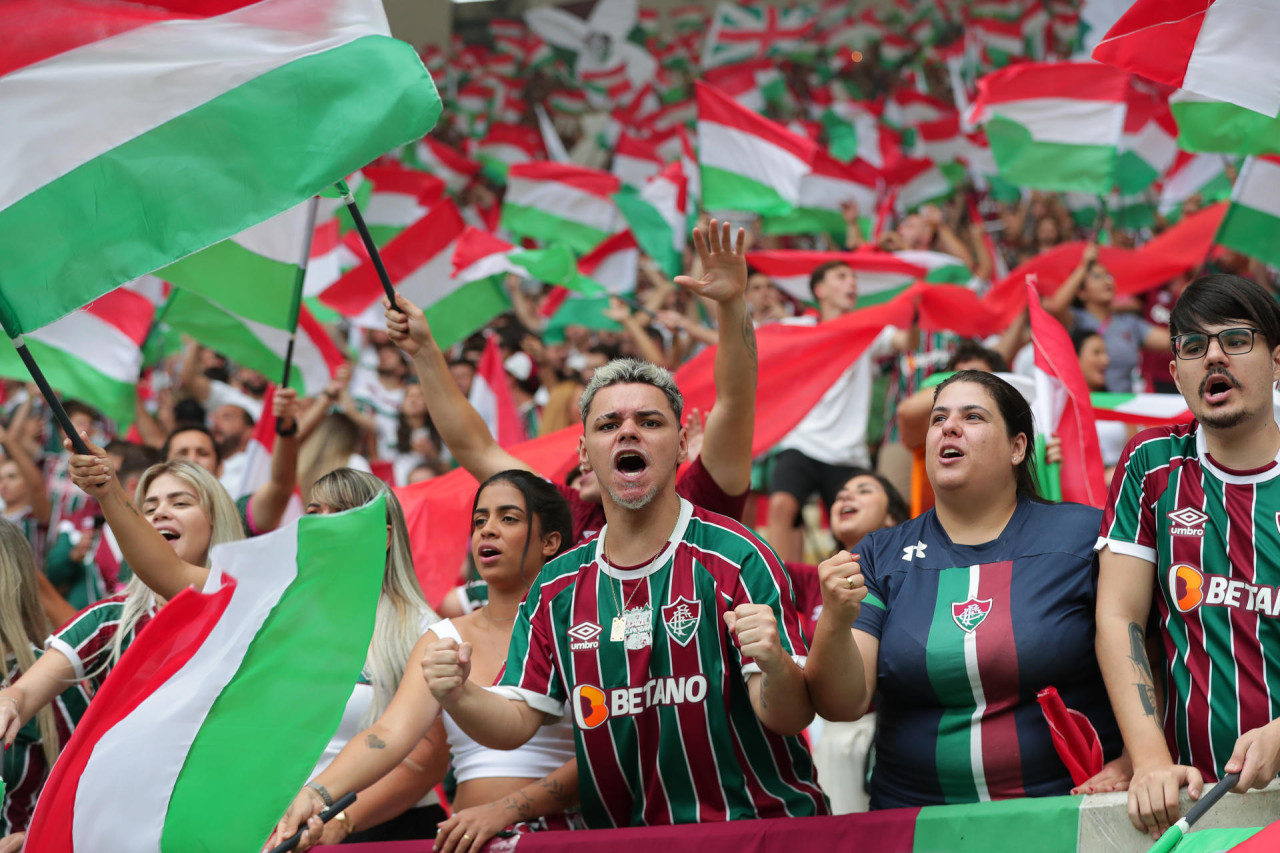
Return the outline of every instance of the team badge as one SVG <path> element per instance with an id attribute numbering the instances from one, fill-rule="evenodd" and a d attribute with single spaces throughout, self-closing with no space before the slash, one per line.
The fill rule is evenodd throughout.
<path id="1" fill-rule="evenodd" d="M 700 621 L 701 609 L 701 602 L 697 600 L 690 600 L 682 596 L 673 602 L 661 608 L 661 616 L 670 638 L 682 646 L 686 646 L 695 634 Z"/>
<path id="2" fill-rule="evenodd" d="M 972 633 L 986 618 L 992 607 L 992 599 L 982 600 L 971 598 L 966 601 L 952 604 L 952 611 L 953 619 L 960 628 L 968 633 Z"/>

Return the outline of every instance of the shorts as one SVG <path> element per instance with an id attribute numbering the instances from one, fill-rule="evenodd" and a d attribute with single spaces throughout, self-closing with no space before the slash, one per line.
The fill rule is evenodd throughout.
<path id="1" fill-rule="evenodd" d="M 866 469 L 849 465 L 831 465 L 817 461 L 794 449 L 780 451 L 775 457 L 769 485 L 769 494 L 783 492 L 792 495 L 801 506 L 815 493 L 819 494 L 828 512 L 842 486 L 853 476 L 868 473 Z M 800 526 L 802 518 L 798 511 L 792 525 Z"/>

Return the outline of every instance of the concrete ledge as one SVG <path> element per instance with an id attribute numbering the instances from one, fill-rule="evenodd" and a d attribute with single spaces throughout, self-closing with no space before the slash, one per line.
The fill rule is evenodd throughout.
<path id="1" fill-rule="evenodd" d="M 1080 853 L 1146 853 L 1153 843 L 1150 838 L 1134 829 L 1128 818 L 1128 794 L 1122 792 L 1086 796 L 1080 812 L 1079 845 Z M 1211 808 L 1192 831 L 1215 828 L 1256 827 L 1266 826 L 1280 817 L 1280 780 L 1275 780 L 1268 788 L 1242 795 L 1229 794 Z M 1181 801 L 1182 814 L 1186 814 L 1193 802 L 1183 789 Z"/>

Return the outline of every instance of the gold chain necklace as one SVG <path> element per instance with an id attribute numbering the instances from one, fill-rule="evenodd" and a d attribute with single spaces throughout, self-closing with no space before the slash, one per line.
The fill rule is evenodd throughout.
<path id="1" fill-rule="evenodd" d="M 646 584 L 637 583 L 630 596 L 626 597 L 625 604 L 619 604 L 626 592 L 622 579 L 618 578 L 618 590 L 615 594 L 614 588 L 609 575 L 605 573 L 607 586 L 610 591 L 617 614 L 612 620 L 610 634 L 610 640 L 616 642 L 624 641 L 626 634 L 626 619 L 625 614 L 640 588 Z M 601 540 L 601 553 L 605 564 L 612 567 L 607 554 L 607 541 Z M 651 558 L 641 565 L 651 565 L 662 553 L 669 543 L 664 543 L 661 549 Z"/>

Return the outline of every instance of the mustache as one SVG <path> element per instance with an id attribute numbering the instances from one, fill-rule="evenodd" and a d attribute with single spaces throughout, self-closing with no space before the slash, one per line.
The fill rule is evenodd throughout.
<path id="1" fill-rule="evenodd" d="M 1199 386 L 1199 395 L 1203 396 L 1210 381 L 1217 377 L 1225 378 L 1233 388 L 1239 388 L 1239 381 L 1225 368 L 1219 367 L 1217 368 L 1211 368 L 1206 374 Z"/>

